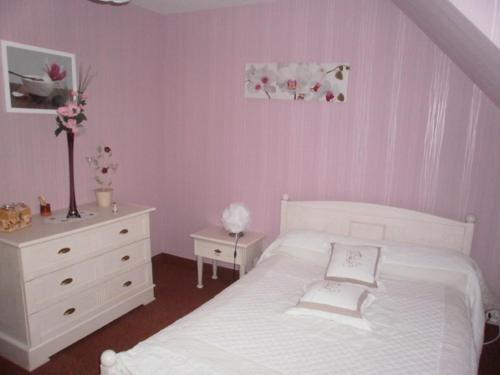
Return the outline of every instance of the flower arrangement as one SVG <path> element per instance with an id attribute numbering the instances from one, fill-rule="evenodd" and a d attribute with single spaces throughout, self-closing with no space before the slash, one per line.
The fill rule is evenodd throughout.
<path id="1" fill-rule="evenodd" d="M 79 128 L 83 127 L 83 121 L 87 120 L 84 110 L 87 98 L 85 92 L 94 76 L 91 72 L 89 67 L 84 74 L 80 68 L 78 87 L 77 91 L 71 91 L 69 101 L 64 106 L 57 108 L 57 115 L 56 119 L 57 125 L 55 132 L 56 138 L 62 131 L 71 132 L 74 134 L 78 133 Z M 51 79 L 57 78 L 62 79 L 61 76 L 65 75 L 65 71 L 61 71 L 59 66 L 54 67 L 55 63 L 49 68 L 47 65 L 46 69 L 50 69 L 48 73 Z"/>
<path id="2" fill-rule="evenodd" d="M 270 63 L 266 64 L 246 64 L 245 96 L 255 98 L 280 99 L 305 100 L 333 102 L 344 102 L 346 98 L 345 93 L 347 89 L 347 80 L 350 66 L 346 64 L 337 64 L 275 63 Z"/>
<path id="3" fill-rule="evenodd" d="M 89 167 L 93 169 L 95 176 L 94 175 L 95 180 L 98 184 L 100 190 L 104 190 L 111 189 L 112 183 L 112 179 L 111 175 L 116 173 L 117 167 L 118 169 L 118 164 L 112 161 L 112 149 L 108 146 L 103 146 L 99 145 L 97 148 L 97 156 L 92 156 L 86 157 Z"/>

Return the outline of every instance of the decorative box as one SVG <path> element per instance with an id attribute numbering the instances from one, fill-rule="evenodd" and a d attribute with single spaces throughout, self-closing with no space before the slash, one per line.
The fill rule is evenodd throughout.
<path id="1" fill-rule="evenodd" d="M 32 217 L 30 208 L 26 204 L 22 203 L 16 203 L 12 204 L 0 206 L 0 232 L 10 232 L 14 231 L 30 226 Z"/>

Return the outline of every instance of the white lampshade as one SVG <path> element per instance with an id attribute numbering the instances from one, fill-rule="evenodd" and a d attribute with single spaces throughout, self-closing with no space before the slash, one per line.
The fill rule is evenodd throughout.
<path id="1" fill-rule="evenodd" d="M 238 234 L 241 236 L 245 229 L 247 228 L 250 221 L 250 211 L 244 204 L 240 203 L 231 203 L 229 207 L 224 210 L 222 216 L 222 222 L 225 229 L 231 234 Z"/>

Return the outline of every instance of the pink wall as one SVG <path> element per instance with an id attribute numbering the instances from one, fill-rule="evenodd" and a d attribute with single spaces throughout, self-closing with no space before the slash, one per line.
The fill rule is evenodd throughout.
<path id="1" fill-rule="evenodd" d="M 279 199 L 285 191 L 294 199 L 322 199 L 355 200 L 392 205 L 429 212 L 456 219 L 463 219 L 467 213 L 476 213 L 478 221 L 473 254 L 500 298 L 500 112 L 446 56 L 389 0 L 330 1 L 326 0 L 291 0 L 270 4 L 168 16 L 164 24 L 165 52 L 165 117 L 169 121 L 165 127 L 166 209 L 166 251 L 192 258 L 192 244 L 187 235 L 209 223 L 218 223 L 222 209 L 233 201 L 244 201 L 253 212 L 252 229 L 265 232 L 270 239 L 277 235 L 279 222 Z M 347 104 L 333 104 L 251 100 L 242 97 L 245 62 L 347 61 L 352 65 Z"/>
<path id="2" fill-rule="evenodd" d="M 218 223 L 221 210 L 232 201 L 244 201 L 253 211 L 252 229 L 266 232 L 270 241 L 278 232 L 280 195 L 287 191 L 293 199 L 343 199 L 389 204 L 460 219 L 472 211 L 478 218 L 473 254 L 500 298 L 500 112 L 447 57 L 407 18 L 388 0 L 299 0 L 163 17 L 132 5 L 112 7 L 81 0 L 0 0 L 0 38 L 76 53 L 78 63 L 91 64 L 99 74 L 91 86 L 86 133 L 77 139 L 76 157 L 77 201 L 93 201 L 93 182 L 84 160 L 100 142 L 112 145 L 121 168 L 114 182 L 118 200 L 152 205 L 159 208 L 153 219 L 153 251 L 165 251 L 192 258 L 192 246 L 188 234 L 208 223 Z M 36 196 L 43 191 L 57 209 L 67 206 L 67 168 L 65 139 L 53 137 L 54 117 L 42 115 L 8 114 L 1 110 L 0 115 L 0 202 L 23 200 L 36 208 Z M 321 103 L 268 102 L 243 98 L 244 63 L 254 61 L 348 61 L 352 67 L 347 104 L 328 105 Z"/>
<path id="3" fill-rule="evenodd" d="M 162 185 L 164 172 L 157 160 L 163 149 L 161 114 L 162 85 L 157 83 L 157 78 L 161 76 L 163 51 L 159 31 L 163 21 L 160 15 L 131 6 L 113 7 L 82 0 L 0 0 L 0 39 L 35 45 L 75 53 L 77 64 L 90 65 L 99 74 L 88 89 L 89 98 L 87 110 L 89 120 L 85 126 L 85 134 L 77 136 L 75 148 L 76 194 L 79 203 L 94 201 L 93 190 L 93 177 L 83 157 L 93 153 L 97 144 L 109 144 L 114 150 L 114 155 L 120 166 L 114 181 L 116 200 L 140 203 L 160 207 L 165 198 Z M 53 115 L 9 114 L 4 111 L 3 80 L 0 76 L 1 93 L 0 98 L 0 202 L 24 201 L 36 209 L 36 197 L 43 192 L 55 208 L 68 207 L 67 149 L 65 136 L 54 138 L 55 120 Z M 162 210 L 152 215 L 153 250 L 160 251 L 164 248 L 162 233 Z"/>

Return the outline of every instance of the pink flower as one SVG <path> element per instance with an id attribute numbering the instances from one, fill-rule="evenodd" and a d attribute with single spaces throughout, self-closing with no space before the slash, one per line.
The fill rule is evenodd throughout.
<path id="1" fill-rule="evenodd" d="M 64 117 L 74 117 L 78 115 L 81 111 L 81 108 L 77 105 L 73 103 L 70 103 L 65 106 L 57 108 L 57 113 Z"/>
<path id="2" fill-rule="evenodd" d="M 326 101 L 329 102 L 334 99 L 335 96 L 334 96 L 333 92 L 329 90 L 325 94 Z"/>
<path id="3" fill-rule="evenodd" d="M 50 67 L 46 65 L 45 70 L 47 74 L 48 74 L 52 81 L 58 81 L 63 80 L 66 76 L 66 72 L 63 67 L 56 63 L 53 63 Z"/>
<path id="4" fill-rule="evenodd" d="M 73 134 L 76 134 L 78 131 L 78 127 L 77 123 L 75 119 L 69 119 L 66 124 L 67 125 L 65 126 L 71 130 Z"/>
<path id="5" fill-rule="evenodd" d="M 297 87 L 297 81 L 295 80 L 288 80 L 286 83 L 287 89 L 291 91 L 295 91 Z"/>
<path id="6" fill-rule="evenodd" d="M 257 68 L 253 65 L 251 65 L 246 72 L 247 82 L 247 90 L 252 93 L 259 92 L 264 92 L 270 99 L 270 94 L 274 93 L 276 92 L 275 81 L 275 73 L 265 65 L 261 68 Z"/>

